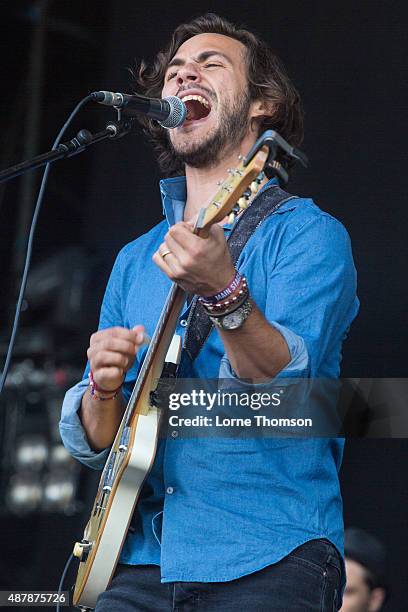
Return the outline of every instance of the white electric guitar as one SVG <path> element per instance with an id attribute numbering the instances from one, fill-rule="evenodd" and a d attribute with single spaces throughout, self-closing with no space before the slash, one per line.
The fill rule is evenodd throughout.
<path id="1" fill-rule="evenodd" d="M 151 393 L 157 388 L 157 380 L 161 377 L 165 360 L 178 364 L 181 347 L 177 336 L 172 342 L 178 319 L 185 302 L 185 292 L 173 283 L 154 333 L 102 474 L 93 508 L 81 542 L 77 542 L 74 547 L 74 555 L 80 560 L 73 598 L 74 604 L 83 610 L 94 609 L 99 594 L 107 588 L 114 573 L 137 502 L 145 480 L 153 464 L 156 452 L 161 410 L 151 404 Z M 208 206 L 200 211 L 194 232 L 201 237 L 207 237 L 210 226 L 221 221 L 228 215 L 245 207 L 246 201 L 242 194 L 250 186 L 253 193 L 259 185 L 256 179 L 263 169 L 269 154 L 269 146 L 260 139 L 252 151 L 253 155 L 243 159 L 235 170 L 230 170 L 230 175 L 220 187 Z M 271 163 L 277 169 L 278 162 Z"/>

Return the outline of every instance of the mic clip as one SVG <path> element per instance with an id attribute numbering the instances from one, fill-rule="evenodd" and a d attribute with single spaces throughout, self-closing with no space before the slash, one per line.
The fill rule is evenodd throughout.
<path id="1" fill-rule="evenodd" d="M 117 112 L 117 120 L 111 120 L 106 126 L 107 130 L 111 131 L 110 137 L 115 139 L 120 138 L 134 130 L 136 125 L 136 119 L 129 117 L 122 118 L 121 108 L 114 107 Z"/>

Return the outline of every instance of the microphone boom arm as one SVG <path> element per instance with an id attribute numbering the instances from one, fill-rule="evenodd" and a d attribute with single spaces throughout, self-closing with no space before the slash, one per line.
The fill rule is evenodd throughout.
<path id="1" fill-rule="evenodd" d="M 70 140 L 63 143 L 59 144 L 57 148 L 8 168 L 0 172 L 0 183 L 16 177 L 26 172 L 63 158 L 67 158 L 82 152 L 89 146 L 107 138 L 112 139 L 117 139 L 129 133 L 134 129 L 135 119 L 128 118 L 109 122 L 104 130 L 94 134 L 85 129 L 80 130 L 76 136 Z"/>

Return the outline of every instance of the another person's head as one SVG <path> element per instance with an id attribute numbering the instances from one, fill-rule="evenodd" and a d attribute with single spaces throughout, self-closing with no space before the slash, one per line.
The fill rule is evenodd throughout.
<path id="1" fill-rule="evenodd" d="M 345 532 L 346 587 L 341 612 L 377 612 L 381 610 L 387 595 L 385 578 L 386 570 L 386 554 L 384 546 L 377 538 L 359 528 L 349 528 Z"/>
<path id="2" fill-rule="evenodd" d="M 265 130 L 274 129 L 293 146 L 299 146 L 303 138 L 303 116 L 299 95 L 280 60 L 264 41 L 247 30 L 239 27 L 214 14 L 206 14 L 176 28 L 166 49 L 158 53 L 152 65 L 143 63 L 135 77 L 138 92 L 151 97 L 186 96 L 188 91 L 204 99 L 186 101 L 190 119 L 180 128 L 168 131 L 148 119 L 140 118 L 155 145 L 160 167 L 166 175 L 183 174 L 185 164 L 202 168 L 216 166 L 221 158 L 235 150 L 252 135 L 252 141 Z"/>

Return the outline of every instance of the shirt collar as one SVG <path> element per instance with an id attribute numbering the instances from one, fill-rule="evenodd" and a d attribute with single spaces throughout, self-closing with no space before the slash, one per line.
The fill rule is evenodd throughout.
<path id="1" fill-rule="evenodd" d="M 182 220 L 186 199 L 186 180 L 184 175 L 160 180 L 160 187 L 163 209 L 163 214 L 166 218 L 169 225 L 170 226 Z"/>
<path id="2" fill-rule="evenodd" d="M 163 210 L 163 214 L 167 220 L 169 226 L 183 220 L 183 214 L 186 198 L 186 180 L 184 175 L 160 180 L 160 188 Z M 263 187 L 260 192 L 271 185 L 278 184 L 278 180 L 273 176 Z M 223 228 L 227 230 L 231 229 L 231 225 L 226 224 Z"/>

